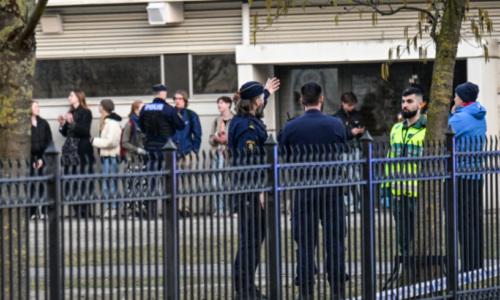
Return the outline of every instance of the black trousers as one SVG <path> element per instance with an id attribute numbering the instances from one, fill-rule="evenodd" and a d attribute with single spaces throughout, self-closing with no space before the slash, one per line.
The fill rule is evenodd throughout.
<path id="1" fill-rule="evenodd" d="M 460 244 L 461 270 L 464 272 L 478 269 L 483 267 L 484 263 L 484 251 L 483 206 L 483 179 L 473 178 L 458 178 L 458 233 Z"/>
<path id="2" fill-rule="evenodd" d="M 238 250 L 234 264 L 234 272 L 235 288 L 236 292 L 251 293 L 255 285 L 255 273 L 260 262 L 262 245 L 266 235 L 265 220 L 265 215 L 261 205 L 259 193 L 252 193 L 250 194 L 235 195 L 234 198 L 238 215 L 239 226 L 238 227 Z"/>

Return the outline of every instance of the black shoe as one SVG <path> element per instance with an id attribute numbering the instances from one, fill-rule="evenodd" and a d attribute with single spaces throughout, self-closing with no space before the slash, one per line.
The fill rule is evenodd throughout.
<path id="1" fill-rule="evenodd" d="M 182 218 L 190 218 L 191 216 L 190 212 L 188 211 L 179 211 L 179 216 Z"/>
<path id="2" fill-rule="evenodd" d="M 296 299 L 299 300 L 314 300 L 314 285 L 310 285 L 312 286 L 305 286 L 299 287 L 300 294 L 299 298 Z"/>
<path id="3" fill-rule="evenodd" d="M 234 298 L 232 299 L 237 300 L 267 300 L 267 297 L 260 292 L 255 286 L 253 289 L 246 290 L 246 293 L 243 291 L 236 292 L 236 294 Z"/>

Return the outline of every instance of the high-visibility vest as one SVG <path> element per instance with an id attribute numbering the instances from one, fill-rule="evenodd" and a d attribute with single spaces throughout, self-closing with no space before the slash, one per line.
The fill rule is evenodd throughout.
<path id="1" fill-rule="evenodd" d="M 406 157 L 421 157 L 423 154 L 423 143 L 426 132 L 426 117 L 422 116 L 416 123 L 407 128 L 406 121 L 394 125 L 391 131 L 390 140 L 391 148 L 387 156 L 393 158 Z M 386 187 L 391 187 L 392 194 L 399 196 L 403 195 L 411 197 L 418 197 L 418 181 L 413 180 L 411 181 L 391 182 L 386 184 Z M 403 177 L 407 177 L 411 174 L 417 174 L 417 163 L 412 163 L 398 162 L 396 163 L 390 163 L 386 165 L 386 172 L 389 178 L 395 178 L 398 173 Z"/>

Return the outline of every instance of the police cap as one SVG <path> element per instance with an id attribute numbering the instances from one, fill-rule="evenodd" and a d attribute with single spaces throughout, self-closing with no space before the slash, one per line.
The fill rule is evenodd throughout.
<path id="1" fill-rule="evenodd" d="M 164 85 L 160 84 L 158 85 L 156 85 L 152 88 L 153 92 L 167 91 L 166 87 Z"/>
<path id="2" fill-rule="evenodd" d="M 264 87 L 261 83 L 254 81 L 250 81 L 252 82 L 248 82 L 241 86 L 240 90 L 239 91 L 241 99 L 248 100 L 250 100 L 261 95 L 264 91 Z"/>

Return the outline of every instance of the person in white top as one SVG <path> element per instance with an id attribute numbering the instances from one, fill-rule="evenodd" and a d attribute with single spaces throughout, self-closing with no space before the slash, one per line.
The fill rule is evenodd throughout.
<path id="1" fill-rule="evenodd" d="M 100 102 L 99 111 L 101 114 L 100 133 L 100 137 L 91 138 L 91 142 L 93 146 L 100 149 L 101 165 L 101 170 L 102 174 L 116 174 L 118 170 L 118 165 L 120 158 L 120 141 L 122 132 L 120 124 L 122 118 L 113 112 L 114 110 L 114 104 L 112 100 L 108 99 L 105 99 Z M 116 193 L 116 180 L 103 179 L 102 190 L 102 195 L 105 197 L 109 197 Z M 104 215 L 104 217 L 117 217 L 117 211 L 116 202 L 109 203 L 106 203 L 107 210 Z M 109 185 L 111 185 L 111 193 L 109 193 Z"/>

